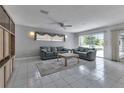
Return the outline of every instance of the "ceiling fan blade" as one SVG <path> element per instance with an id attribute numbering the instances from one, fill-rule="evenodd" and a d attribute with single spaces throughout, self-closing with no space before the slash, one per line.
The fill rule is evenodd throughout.
<path id="1" fill-rule="evenodd" d="M 44 10 L 40 10 L 41 13 L 47 15 L 49 14 L 49 12 Z"/>
<path id="2" fill-rule="evenodd" d="M 64 27 L 72 27 L 72 25 L 64 25 Z"/>

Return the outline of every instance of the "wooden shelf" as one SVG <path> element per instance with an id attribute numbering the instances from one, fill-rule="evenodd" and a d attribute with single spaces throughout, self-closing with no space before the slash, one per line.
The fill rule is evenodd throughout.
<path id="1" fill-rule="evenodd" d="M 6 64 L 5 68 L 4 66 L 5 70 L 4 72 L 5 74 L 5 86 L 7 84 L 11 73 L 10 72 L 10 65 L 11 67 L 10 63 L 10 59 Z"/>
<path id="2" fill-rule="evenodd" d="M 15 54 L 15 25 L 11 18 L 7 13 L 4 8 L 0 5 L 0 88 L 6 87 L 7 84 L 10 78 L 14 68 Z"/>

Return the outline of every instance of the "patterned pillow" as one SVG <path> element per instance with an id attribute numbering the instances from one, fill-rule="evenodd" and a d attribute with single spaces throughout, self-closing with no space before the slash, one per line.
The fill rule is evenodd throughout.
<path id="1" fill-rule="evenodd" d="M 47 49 L 48 52 L 51 52 L 51 48 L 49 46 Z"/>

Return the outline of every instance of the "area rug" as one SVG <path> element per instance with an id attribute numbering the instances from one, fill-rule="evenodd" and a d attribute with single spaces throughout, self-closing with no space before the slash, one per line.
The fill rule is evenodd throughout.
<path id="1" fill-rule="evenodd" d="M 62 61 L 62 59 L 58 61 L 55 59 L 51 60 L 44 61 L 40 63 L 38 63 L 36 64 L 39 71 L 42 77 L 48 75 L 58 72 L 64 70 L 72 68 L 76 66 L 78 66 L 82 64 L 84 63 L 80 61 L 81 62 L 77 63 L 77 59 L 71 59 L 67 60 L 67 66 L 65 66 L 65 60 L 63 59 Z"/>

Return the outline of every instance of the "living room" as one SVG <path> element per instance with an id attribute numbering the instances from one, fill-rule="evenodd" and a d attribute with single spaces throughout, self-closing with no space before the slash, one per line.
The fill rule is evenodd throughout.
<path id="1" fill-rule="evenodd" d="M 8 17 L 8 21 L 5 17 L 3 21 L 5 21 L 4 25 L 0 21 L 1 39 L 0 49 L 4 51 L 2 51 L 0 57 L 0 80 L 4 82 L 0 82 L 0 87 L 13 88 L 124 88 L 124 78 L 123 47 L 123 40 L 124 24 L 123 22 L 124 18 L 124 14 L 123 12 L 124 6 L 115 5 L 109 6 L 111 5 L 93 5 L 95 6 L 89 5 L 29 5 L 1 5 L 0 9 L 1 20 L 3 15 L 2 12 L 4 12 Z M 10 25 L 8 29 L 8 24 Z M 7 48 L 4 47 L 7 46 Z"/>

